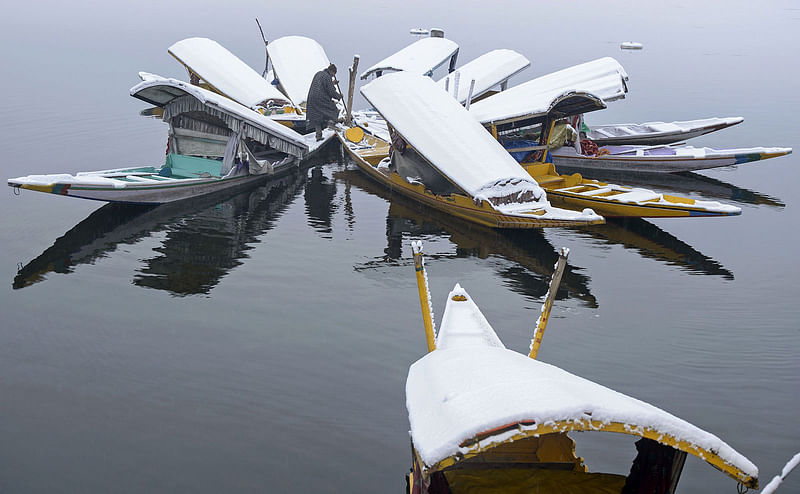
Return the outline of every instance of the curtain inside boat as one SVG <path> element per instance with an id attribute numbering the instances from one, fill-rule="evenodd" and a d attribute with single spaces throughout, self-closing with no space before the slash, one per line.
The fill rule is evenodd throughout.
<path id="1" fill-rule="evenodd" d="M 223 122 L 231 131 L 236 132 L 242 131 L 242 137 L 250 138 L 280 151 L 301 158 L 305 155 L 306 149 L 272 134 L 255 125 L 215 108 L 206 105 L 190 95 L 184 95 L 173 100 L 164 107 L 163 121 L 168 121 L 177 116 L 185 113 L 202 112 L 217 118 Z"/>

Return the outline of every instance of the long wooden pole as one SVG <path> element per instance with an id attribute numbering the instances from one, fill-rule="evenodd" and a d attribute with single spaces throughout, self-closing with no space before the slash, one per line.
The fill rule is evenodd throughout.
<path id="1" fill-rule="evenodd" d="M 267 48 L 268 42 L 264 35 L 263 30 L 258 19 L 256 17 L 256 21 L 260 31 L 262 39 L 264 43 L 266 56 L 265 61 L 265 67 L 262 73 L 262 77 L 266 77 L 268 71 L 269 57 L 268 50 L 268 46 Z"/>
<path id="2" fill-rule="evenodd" d="M 426 336 L 427 347 L 429 352 L 435 350 L 435 341 L 432 311 L 426 276 L 422 251 L 422 241 L 412 242 L 412 247 L 418 290 Z"/>
<path id="3" fill-rule="evenodd" d="M 355 55 L 353 61 L 353 65 L 349 69 L 349 87 L 346 106 L 346 116 L 345 125 L 349 127 L 352 122 L 352 107 L 355 85 L 357 72 L 357 68 L 359 63 L 360 57 L 359 55 Z"/>
<path id="4" fill-rule="evenodd" d="M 568 248 L 562 248 L 560 253 L 544 304 L 534 332 L 534 337 L 531 343 L 529 357 L 536 360 L 542 339 L 550 314 L 555 297 L 562 278 L 569 252 Z"/>

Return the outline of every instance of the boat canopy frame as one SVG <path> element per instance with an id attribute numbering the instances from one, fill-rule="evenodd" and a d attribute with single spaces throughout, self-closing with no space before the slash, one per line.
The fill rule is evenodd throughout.
<path id="1" fill-rule="evenodd" d="M 163 121 L 168 122 L 175 116 L 188 113 L 204 113 L 222 121 L 233 132 L 241 132 L 244 137 L 250 138 L 302 160 L 308 153 L 308 148 L 301 135 L 261 114 L 214 92 L 175 79 L 153 78 L 142 82 L 129 90 L 132 96 L 154 105 L 164 108 Z"/>

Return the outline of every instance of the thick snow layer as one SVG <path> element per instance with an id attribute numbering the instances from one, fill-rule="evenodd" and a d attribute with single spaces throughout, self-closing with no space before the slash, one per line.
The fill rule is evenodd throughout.
<path id="1" fill-rule="evenodd" d="M 547 113 L 551 101 L 560 94 L 571 92 L 587 92 L 606 102 L 624 97 L 627 91 L 626 82 L 628 77 L 622 66 L 614 58 L 606 57 L 548 74 L 511 88 L 477 102 L 471 106 L 470 111 L 481 123 L 505 120 L 518 117 L 542 115 Z"/>
<path id="2" fill-rule="evenodd" d="M 308 149 L 301 135 L 285 126 L 276 122 L 269 118 L 228 98 L 215 93 L 179 80 L 168 78 L 160 78 L 156 76 L 138 84 L 129 90 L 131 95 L 154 104 L 157 103 L 150 97 L 157 93 L 164 98 L 159 106 L 164 106 L 168 101 L 186 94 L 191 95 L 202 103 L 239 118 L 256 127 L 272 135 L 290 142 L 306 150 Z"/>
<path id="3" fill-rule="evenodd" d="M 330 62 L 322 46 L 315 40 L 300 36 L 286 36 L 273 41 L 266 46 L 273 68 L 274 73 L 280 84 L 295 106 L 300 106 L 306 102 L 310 85 L 315 74 L 319 71 L 328 67 Z"/>
<path id="4" fill-rule="evenodd" d="M 504 179 L 519 179 L 544 200 L 545 194 L 530 176 L 510 155 L 466 110 L 431 79 L 408 72 L 399 72 L 382 76 L 361 88 L 362 94 L 403 137 L 418 152 L 462 189 L 474 196 Z"/>
<path id="5" fill-rule="evenodd" d="M 451 95 L 458 95 L 458 101 L 464 105 L 468 97 L 471 81 L 475 80 L 472 98 L 476 98 L 530 66 L 530 62 L 527 58 L 513 50 L 503 49 L 497 49 L 489 52 L 460 67 L 454 72 L 447 75 L 438 82 L 442 88 L 446 88 Z M 459 83 L 457 88 L 455 82 L 456 71 L 459 75 Z"/>
<path id="6" fill-rule="evenodd" d="M 251 108 L 266 100 L 288 102 L 288 98 L 253 69 L 232 53 L 215 41 L 207 38 L 194 37 L 175 42 L 168 50 L 177 60 L 197 74 L 201 78 L 222 93 L 243 105 Z"/>
<path id="7" fill-rule="evenodd" d="M 443 64 L 458 51 L 458 45 L 450 39 L 429 37 L 418 40 L 410 45 L 377 63 L 362 73 L 359 78 L 365 79 L 375 72 L 380 71 L 405 71 L 420 75 L 428 74 Z"/>
<path id="8" fill-rule="evenodd" d="M 457 286 L 447 302 L 435 349 L 410 367 L 406 387 L 407 403 L 413 443 L 425 464 L 431 466 L 445 458 L 464 451 L 459 445 L 477 434 L 517 421 L 534 421 L 537 425 L 552 422 L 588 420 L 629 424 L 631 428 L 650 428 L 718 454 L 721 458 L 750 475 L 757 476 L 757 467 L 717 437 L 653 406 L 519 353 L 504 348 L 491 327 L 463 289 Z M 467 301 L 453 301 L 453 294 L 465 296 Z"/>

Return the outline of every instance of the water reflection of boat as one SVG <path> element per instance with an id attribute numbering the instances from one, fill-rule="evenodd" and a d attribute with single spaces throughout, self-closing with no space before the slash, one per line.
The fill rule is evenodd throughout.
<path id="1" fill-rule="evenodd" d="M 684 172 L 672 174 L 640 174 L 629 172 L 620 172 L 593 170 L 584 174 L 598 180 L 625 180 L 626 184 L 633 185 L 643 185 L 665 191 L 672 191 L 686 194 L 697 193 L 706 198 L 733 201 L 741 204 L 760 205 L 781 208 L 785 207 L 785 203 L 774 197 L 727 183 L 723 181 L 693 172 Z M 576 171 L 568 167 L 561 167 L 566 171 L 571 172 Z"/>
<path id="2" fill-rule="evenodd" d="M 120 244 L 132 244 L 157 232 L 166 231 L 166 237 L 161 247 L 157 248 L 159 256 L 145 261 L 145 265 L 134 279 L 134 283 L 140 286 L 163 289 L 178 295 L 208 293 L 230 269 L 240 264 L 248 244 L 272 228 L 273 224 L 293 198 L 297 197 L 305 181 L 305 174 L 293 174 L 237 194 L 209 196 L 160 206 L 137 206 L 118 204 L 107 204 L 94 212 L 54 242 L 54 244 L 19 270 L 12 286 L 17 289 L 42 281 L 49 272 L 70 273 L 79 265 L 91 264 L 115 251 Z"/>
<path id="3" fill-rule="evenodd" d="M 552 276 L 552 267 L 558 256 L 551 244 L 541 235 L 535 235 L 524 232 L 506 232 L 502 234 L 458 221 L 454 218 L 421 208 L 398 195 L 391 195 L 353 172 L 341 172 L 341 176 L 361 189 L 390 201 L 390 219 L 394 216 L 413 220 L 415 225 L 433 224 L 438 230 L 450 232 L 452 241 L 467 255 L 472 255 L 482 258 L 497 254 L 521 264 L 524 269 L 507 269 L 503 276 L 507 279 L 515 279 L 513 286 L 538 300 L 546 288 L 541 279 L 532 280 L 531 271 L 540 276 Z M 650 222 L 637 218 L 618 218 L 609 220 L 606 224 L 570 230 L 574 235 L 591 237 L 613 245 L 619 245 L 637 252 L 643 257 L 679 267 L 689 273 L 717 276 L 730 280 L 734 279 L 733 273 L 725 268 L 718 262 Z M 570 297 L 577 297 L 596 307 L 596 300 L 589 292 L 583 275 L 572 272 L 568 265 L 561 290 L 566 290 Z M 401 249 L 399 237 L 391 238 L 388 252 L 396 252 L 394 259 L 399 258 Z M 418 225 L 416 231 L 409 228 L 408 233 L 421 234 Z"/>
<path id="4" fill-rule="evenodd" d="M 608 221 L 604 228 L 588 227 L 574 232 L 579 235 L 587 235 L 610 244 L 622 245 L 627 249 L 636 250 L 641 256 L 677 266 L 688 272 L 696 274 L 720 276 L 729 280 L 735 279 L 733 273 L 723 267 L 720 263 L 696 250 L 690 245 L 684 242 L 650 222 L 637 218 L 615 218 Z"/>
<path id="5" fill-rule="evenodd" d="M 559 254 L 539 230 L 510 231 L 499 231 L 478 225 L 426 207 L 400 195 L 393 195 L 353 169 L 335 173 L 335 177 L 368 193 L 382 198 L 390 202 L 386 230 L 388 244 L 384 256 L 358 265 L 357 270 L 373 269 L 380 266 L 399 263 L 402 258 L 402 247 L 408 236 L 447 235 L 456 246 L 455 257 L 477 257 L 481 259 L 498 256 L 511 261 L 511 265 L 503 263 L 497 267 L 498 273 L 512 290 L 534 300 L 541 300 L 547 291 L 549 279 L 553 273 Z M 580 268 L 567 265 L 557 295 L 558 299 L 577 298 L 589 307 L 597 307 L 597 301 L 588 288 L 589 278 L 579 272 Z M 437 255 L 427 255 L 432 259 L 437 259 Z"/>

